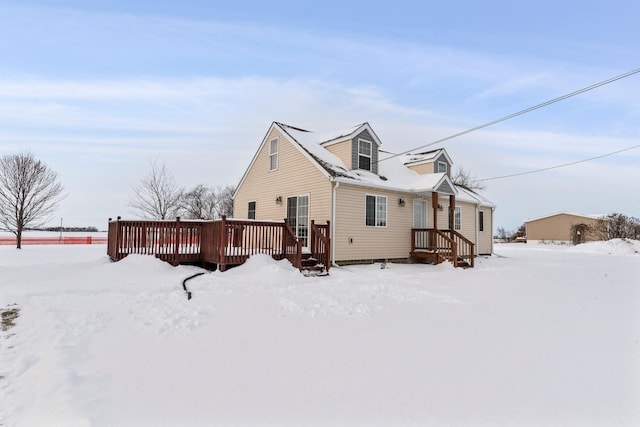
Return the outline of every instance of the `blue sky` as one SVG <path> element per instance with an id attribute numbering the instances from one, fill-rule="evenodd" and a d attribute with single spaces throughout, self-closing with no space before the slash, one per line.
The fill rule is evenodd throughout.
<path id="1" fill-rule="evenodd" d="M 107 217 L 133 215 L 127 206 L 132 186 L 147 174 L 151 160 L 163 161 L 183 186 L 237 184 L 270 123 L 275 120 L 323 133 L 368 121 L 382 139 L 384 149 L 399 153 L 640 67 L 636 28 L 640 5 L 637 1 L 581 2 L 417 2 L 397 1 L 383 7 L 372 2 L 324 1 L 307 5 L 300 2 L 120 1 L 0 1 L 0 154 L 29 150 L 59 173 L 68 193 L 51 224 L 58 224 L 62 216 L 66 225 L 106 227 Z M 457 166 L 470 170 L 478 178 L 494 177 L 571 162 L 640 144 L 640 73 L 579 96 L 443 144 Z M 528 219 L 562 210 L 587 214 L 619 212 L 639 217 L 640 148 L 595 161 L 542 173 L 489 182 L 484 194 L 496 204 L 496 226 L 514 229 Z"/>

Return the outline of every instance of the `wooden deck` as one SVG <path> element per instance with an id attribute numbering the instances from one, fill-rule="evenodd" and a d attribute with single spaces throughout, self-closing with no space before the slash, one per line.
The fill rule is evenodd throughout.
<path id="1" fill-rule="evenodd" d="M 422 229 L 412 229 L 412 240 L 411 257 L 419 259 L 426 259 L 438 264 L 444 261 L 449 261 L 456 267 L 474 267 L 474 243 L 461 234 L 454 230 Z"/>
<path id="2" fill-rule="evenodd" d="M 291 228 L 286 222 L 226 219 L 224 216 L 221 220 L 207 221 L 188 220 L 152 221 L 121 220 L 109 221 L 107 252 L 112 260 L 117 261 L 131 254 L 140 254 L 153 255 L 174 265 L 185 263 L 200 263 L 214 265 L 223 271 L 229 266 L 242 264 L 253 254 L 267 254 L 276 259 L 287 259 L 298 269 L 303 269 L 303 251 L 302 242 L 295 235 Z M 312 220 L 309 232 L 310 257 L 314 259 L 328 271 L 331 263 L 329 224 L 316 225 Z"/>

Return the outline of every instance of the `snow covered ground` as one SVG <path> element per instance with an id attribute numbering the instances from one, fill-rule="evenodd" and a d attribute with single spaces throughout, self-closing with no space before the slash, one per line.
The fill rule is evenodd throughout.
<path id="1" fill-rule="evenodd" d="M 20 310 L 13 327 L 8 316 L 0 333 L 0 426 L 205 425 L 355 425 L 514 426 L 541 425 L 610 426 L 640 425 L 640 242 L 616 241 L 573 246 L 497 244 L 494 257 L 477 259 L 475 269 L 454 269 L 448 265 L 375 265 L 334 268 L 329 277 L 306 278 L 286 264 L 261 256 L 252 257 L 246 265 L 224 272 L 209 273 L 187 282 L 194 297 L 188 301 L 182 288 L 182 279 L 202 270 L 184 266 L 174 268 L 151 257 L 131 256 L 118 263 L 109 263 L 104 245 L 0 247 L 0 311 Z"/>

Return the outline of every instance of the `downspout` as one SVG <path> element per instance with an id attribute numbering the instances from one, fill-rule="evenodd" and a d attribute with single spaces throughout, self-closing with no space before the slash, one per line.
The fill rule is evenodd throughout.
<path id="1" fill-rule="evenodd" d="M 331 260 L 332 267 L 339 267 L 335 262 L 336 252 L 336 209 L 337 193 L 337 189 L 340 183 L 334 177 L 333 181 L 334 183 L 332 191 L 332 213 L 331 228 L 332 226 L 331 235 L 331 246 L 332 262 Z"/>
<path id="2" fill-rule="evenodd" d="M 491 250 L 491 254 L 495 253 L 494 252 L 493 230 L 494 220 L 494 212 L 495 208 L 493 205 L 491 208 L 491 238 L 490 240 L 491 244 L 490 248 Z"/>
<path id="3" fill-rule="evenodd" d="M 479 253 L 479 210 L 480 204 L 476 202 L 475 207 L 475 255 L 477 256 Z"/>

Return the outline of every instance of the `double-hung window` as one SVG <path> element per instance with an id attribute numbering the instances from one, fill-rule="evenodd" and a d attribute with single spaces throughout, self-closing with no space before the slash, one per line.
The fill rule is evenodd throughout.
<path id="1" fill-rule="evenodd" d="M 278 139 L 274 139 L 270 141 L 269 148 L 269 167 L 271 171 L 276 170 L 278 167 Z"/>
<path id="2" fill-rule="evenodd" d="M 248 202 L 248 214 L 247 218 L 250 219 L 256 219 L 256 202 L 254 201 L 250 201 L 252 202 Z"/>
<path id="3" fill-rule="evenodd" d="M 387 198 L 384 196 L 380 196 L 366 195 L 366 226 L 383 227 L 387 226 Z"/>
<path id="4" fill-rule="evenodd" d="M 459 207 L 455 207 L 454 212 L 454 229 L 457 230 L 461 230 L 461 208 Z"/>
<path id="5" fill-rule="evenodd" d="M 437 164 L 437 173 L 447 173 L 448 171 L 447 163 L 446 162 L 438 161 Z"/>
<path id="6" fill-rule="evenodd" d="M 366 140 L 358 139 L 358 169 L 366 170 L 371 172 L 372 154 L 372 143 Z"/>

